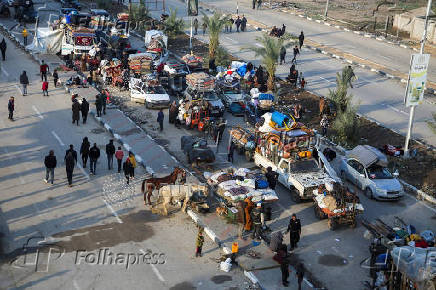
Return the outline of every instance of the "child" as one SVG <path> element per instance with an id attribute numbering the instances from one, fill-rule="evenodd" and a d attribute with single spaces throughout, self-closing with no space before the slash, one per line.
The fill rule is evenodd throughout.
<path id="1" fill-rule="evenodd" d="M 321 118 L 320 124 L 322 132 L 322 135 L 325 136 L 327 135 L 327 129 L 329 125 L 328 119 L 326 115 L 323 115 L 322 120 Z"/>
<path id="2" fill-rule="evenodd" d="M 304 78 L 302 78 L 300 82 L 300 90 L 303 91 L 305 86 L 306 82 Z"/>
<path id="3" fill-rule="evenodd" d="M 199 231 L 197 236 L 196 245 L 196 251 L 195 255 L 196 257 L 200 256 L 201 258 L 202 254 L 202 247 L 204 243 L 203 228 L 199 228 Z"/>
<path id="4" fill-rule="evenodd" d="M 43 80 L 42 86 L 43 96 L 49 96 L 48 93 L 48 83 L 46 79 L 44 82 Z"/>

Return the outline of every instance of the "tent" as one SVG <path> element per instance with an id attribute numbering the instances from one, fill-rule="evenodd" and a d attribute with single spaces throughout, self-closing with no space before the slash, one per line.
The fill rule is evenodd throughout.
<path id="1" fill-rule="evenodd" d="M 55 54 L 61 51 L 62 44 L 63 30 L 61 29 L 53 30 L 50 28 L 42 28 L 38 27 L 36 31 L 36 35 L 33 39 L 32 43 L 26 47 L 28 49 L 33 52 L 37 53 L 48 54 Z"/>

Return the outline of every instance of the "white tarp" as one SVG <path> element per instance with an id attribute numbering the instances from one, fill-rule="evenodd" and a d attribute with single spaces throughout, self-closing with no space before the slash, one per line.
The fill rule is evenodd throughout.
<path id="1" fill-rule="evenodd" d="M 162 37 L 163 42 L 165 45 L 165 49 L 167 46 L 168 38 L 162 31 L 156 30 L 149 30 L 148 32 L 147 30 L 144 39 L 145 43 L 145 47 L 149 47 L 148 46 L 153 38 L 157 38 Z"/>
<path id="2" fill-rule="evenodd" d="M 63 30 L 59 29 L 54 31 L 49 28 L 37 28 L 37 37 L 34 37 L 33 42 L 25 48 L 37 53 L 50 54 L 55 54 L 61 51 L 63 32 Z"/>

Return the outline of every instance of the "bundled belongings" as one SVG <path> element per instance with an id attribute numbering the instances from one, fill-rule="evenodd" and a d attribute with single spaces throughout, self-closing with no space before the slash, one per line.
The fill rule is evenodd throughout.
<path id="1" fill-rule="evenodd" d="M 202 91 L 207 90 L 211 90 L 215 88 L 215 78 L 212 76 L 206 73 L 202 72 L 198 72 L 196 73 L 192 73 L 187 75 L 186 78 L 186 82 L 187 84 L 190 88 L 195 89 Z"/>
<path id="2" fill-rule="evenodd" d="M 136 54 L 130 54 L 128 60 L 130 70 L 135 74 L 141 75 L 150 73 L 152 68 L 152 64 L 153 58 L 152 54 L 148 53 L 140 53 Z"/>
<path id="3" fill-rule="evenodd" d="M 182 59 L 190 68 L 201 68 L 203 65 L 204 61 L 202 57 L 194 55 L 195 54 L 187 54 L 183 56 Z"/>

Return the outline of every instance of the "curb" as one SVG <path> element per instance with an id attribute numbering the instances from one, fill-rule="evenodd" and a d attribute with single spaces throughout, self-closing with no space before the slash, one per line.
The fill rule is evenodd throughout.
<path id="1" fill-rule="evenodd" d="M 429 195 L 421 190 L 418 189 L 414 186 L 409 184 L 401 179 L 398 180 L 403 184 L 403 185 L 411 190 L 416 193 L 416 198 L 419 200 L 426 201 L 434 205 L 436 205 L 436 198 L 433 197 Z"/>

